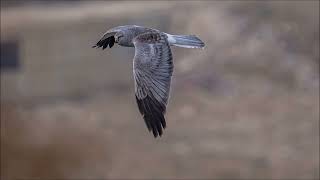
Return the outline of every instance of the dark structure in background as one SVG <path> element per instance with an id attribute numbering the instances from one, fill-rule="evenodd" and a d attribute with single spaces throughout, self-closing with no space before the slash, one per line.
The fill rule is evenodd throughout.
<path id="1" fill-rule="evenodd" d="M 11 70 L 16 70 L 18 69 L 20 65 L 18 43 L 17 41 L 3 41 L 5 42 L 1 42 L 1 50 L 0 69 L 2 73 L 2 71 Z"/>

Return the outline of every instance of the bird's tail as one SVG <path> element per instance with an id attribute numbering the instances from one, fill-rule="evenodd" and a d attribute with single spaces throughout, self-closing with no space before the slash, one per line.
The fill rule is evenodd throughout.
<path id="1" fill-rule="evenodd" d="M 194 35 L 173 35 L 167 34 L 170 45 L 172 45 L 185 48 L 204 48 L 205 44 L 199 38 Z"/>

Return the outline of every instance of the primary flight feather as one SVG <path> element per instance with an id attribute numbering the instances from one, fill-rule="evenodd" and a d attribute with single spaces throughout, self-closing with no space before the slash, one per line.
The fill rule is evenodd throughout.
<path id="1" fill-rule="evenodd" d="M 200 39 L 193 35 L 172 35 L 155 29 L 132 25 L 125 25 L 112 28 L 102 35 L 101 39 L 92 47 L 102 47 L 103 50 L 109 46 L 111 48 L 116 43 L 121 46 L 131 47 L 135 47 L 135 53 L 133 61 L 133 72 L 135 83 L 135 95 L 139 110 L 142 115 L 148 130 L 153 132 L 154 138 L 163 135 L 163 130 L 166 126 L 166 122 L 164 116 L 168 102 L 170 88 L 171 78 L 173 71 L 173 67 L 172 54 L 170 46 L 175 46 L 187 48 L 203 48 L 205 44 Z"/>

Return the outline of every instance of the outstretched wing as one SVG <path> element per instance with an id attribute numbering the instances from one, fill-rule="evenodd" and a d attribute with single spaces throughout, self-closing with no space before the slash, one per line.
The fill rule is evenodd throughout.
<path id="1" fill-rule="evenodd" d="M 115 41 L 114 35 L 118 32 L 114 31 L 107 31 L 107 32 L 103 34 L 99 41 L 94 45 L 93 44 L 93 48 L 97 47 L 98 48 L 102 47 L 102 49 L 104 49 L 108 47 L 109 46 L 110 48 L 114 45 Z"/>
<path id="2" fill-rule="evenodd" d="M 170 86 L 173 69 L 172 55 L 170 47 L 168 43 L 166 35 L 156 32 L 147 32 L 136 37 L 133 41 L 135 47 L 134 66 L 133 72 L 135 81 L 135 93 L 136 99 L 140 112 L 143 116 L 145 122 L 149 131 L 152 130 L 154 137 L 161 136 L 163 130 L 166 126 L 166 122 L 164 116 L 169 96 Z"/>

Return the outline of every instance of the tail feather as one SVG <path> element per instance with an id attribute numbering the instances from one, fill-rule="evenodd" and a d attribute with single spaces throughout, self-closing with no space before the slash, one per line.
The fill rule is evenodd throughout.
<path id="1" fill-rule="evenodd" d="M 169 35 L 168 33 L 168 40 L 170 44 L 175 46 L 187 48 L 204 48 L 205 45 L 199 38 L 194 35 Z"/>

